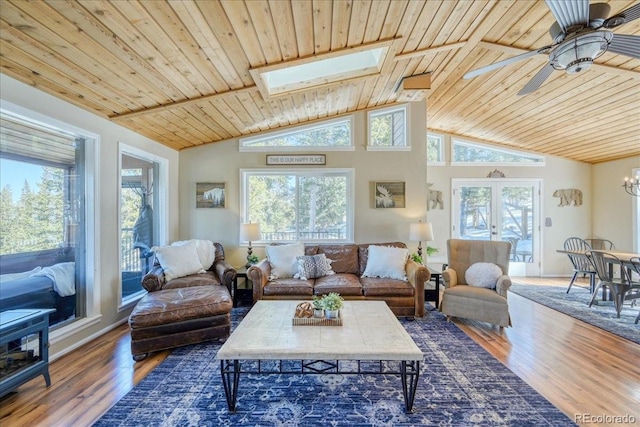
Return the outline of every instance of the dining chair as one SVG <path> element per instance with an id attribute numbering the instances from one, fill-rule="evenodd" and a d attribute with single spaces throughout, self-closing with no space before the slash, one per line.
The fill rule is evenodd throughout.
<path id="1" fill-rule="evenodd" d="M 589 307 L 591 307 L 597 295 L 597 291 L 602 287 L 608 287 L 610 291 L 618 317 L 619 318 L 623 304 L 628 293 L 632 293 L 632 298 L 636 298 L 640 297 L 640 282 L 633 282 L 629 271 L 621 260 L 613 254 L 603 251 L 590 250 L 585 253 L 593 267 L 600 280 L 592 296 Z M 621 276 L 620 278 L 613 277 L 611 272 L 615 270 L 616 265 L 620 267 L 619 269 Z"/>
<path id="2" fill-rule="evenodd" d="M 515 237 L 503 237 L 502 240 L 511 243 L 510 261 L 518 261 L 517 248 L 518 243 L 520 239 L 521 238 Z"/>
<path id="3" fill-rule="evenodd" d="M 590 287 L 590 292 L 595 292 L 595 279 L 596 273 L 594 270 L 592 265 L 585 255 L 582 255 L 587 251 L 592 250 L 592 248 L 586 240 L 576 237 L 570 237 L 565 240 L 564 245 L 564 250 L 579 253 L 577 254 L 567 254 L 573 267 L 573 274 L 567 292 L 568 294 L 578 274 L 589 275 Z"/>
<path id="4" fill-rule="evenodd" d="M 638 276 L 638 280 L 640 283 L 640 257 L 631 257 L 629 267 L 631 271 L 636 273 Z M 635 320 L 635 325 L 636 323 L 637 325 L 640 320 L 640 310 Z"/>
<path id="5" fill-rule="evenodd" d="M 591 247 L 594 250 L 613 250 L 616 248 L 615 247 L 612 241 L 606 239 L 594 238 L 586 238 L 588 239 L 584 239 Z"/>

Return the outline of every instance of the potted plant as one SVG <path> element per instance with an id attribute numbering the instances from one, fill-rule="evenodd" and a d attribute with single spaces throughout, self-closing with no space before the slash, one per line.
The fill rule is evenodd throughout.
<path id="1" fill-rule="evenodd" d="M 423 263 L 423 259 L 422 256 L 421 256 L 416 253 L 411 253 L 409 257 L 415 262 L 421 264 Z"/>
<path id="2" fill-rule="evenodd" d="M 247 257 L 248 263 L 249 265 L 253 265 L 259 262 L 259 257 L 256 255 L 252 254 Z"/>
<path id="3" fill-rule="evenodd" d="M 315 295 L 314 294 L 312 303 L 314 308 L 314 317 L 319 318 L 325 317 L 324 316 L 324 309 L 322 301 L 322 299 L 318 298 L 319 297 Z"/>
<path id="4" fill-rule="evenodd" d="M 343 306 L 343 299 L 338 293 L 332 292 L 322 297 L 322 305 L 325 311 L 325 317 L 328 319 L 335 319 L 339 317 L 339 311 Z"/>

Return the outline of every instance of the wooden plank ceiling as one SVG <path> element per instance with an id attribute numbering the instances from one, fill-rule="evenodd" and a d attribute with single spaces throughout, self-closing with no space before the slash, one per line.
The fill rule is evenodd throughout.
<path id="1" fill-rule="evenodd" d="M 400 101 L 395 90 L 402 77 L 431 73 L 432 86 L 427 96 L 427 128 L 470 139 L 593 163 L 640 155 L 640 60 L 606 52 L 589 71 L 572 76 L 556 70 L 538 91 L 526 96 L 515 95 L 546 61 L 546 55 L 539 55 L 469 80 L 462 80 L 464 72 L 552 43 L 548 31 L 554 19 L 544 1 L 449 0 L 435 1 L 382 0 L 364 1 L 283 0 L 177 1 L 41 1 L 3 0 L 0 4 L 0 62 L 1 72 L 107 118 L 177 150 L 393 103 Z M 381 74 L 263 99 L 248 70 L 383 40 L 393 40 Z M 616 28 L 615 33 L 640 35 L 640 19 Z M 611 15 L 633 6 L 637 1 L 611 0 Z"/>

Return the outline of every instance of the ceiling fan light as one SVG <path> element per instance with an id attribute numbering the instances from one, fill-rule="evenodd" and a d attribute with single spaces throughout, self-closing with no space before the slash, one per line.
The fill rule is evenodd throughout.
<path id="1" fill-rule="evenodd" d="M 610 32 L 599 31 L 594 33 L 584 34 L 563 43 L 552 55 L 551 61 L 554 68 L 560 70 L 566 70 L 567 73 L 572 74 L 588 69 L 593 64 L 593 60 L 606 52 L 611 36 Z"/>

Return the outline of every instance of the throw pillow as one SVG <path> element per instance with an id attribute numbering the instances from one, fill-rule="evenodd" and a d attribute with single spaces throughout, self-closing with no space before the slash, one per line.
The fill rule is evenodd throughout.
<path id="1" fill-rule="evenodd" d="M 407 281 L 405 269 L 406 262 L 408 258 L 408 250 L 404 248 L 371 245 L 368 249 L 368 257 L 366 267 L 362 277 L 376 277 L 393 279 Z"/>
<path id="2" fill-rule="evenodd" d="M 304 256 L 304 245 L 301 243 L 294 243 L 296 244 L 276 245 L 266 246 L 265 249 L 267 258 L 270 264 L 271 272 L 269 280 L 273 280 L 279 278 L 292 278 L 298 271 L 297 256 Z"/>
<path id="3" fill-rule="evenodd" d="M 173 279 L 199 273 L 205 272 L 199 259 L 195 242 L 190 241 L 182 245 L 176 245 L 159 247 L 155 246 L 151 248 L 163 269 L 166 281 L 169 281 Z"/>
<path id="4" fill-rule="evenodd" d="M 33 269 L 29 271 L 16 273 L 12 273 L 4 274 L 0 275 L 0 283 L 9 282 L 7 281 L 17 280 L 30 277 L 32 275 L 40 271 L 42 267 L 38 266 Z"/>
<path id="5" fill-rule="evenodd" d="M 465 279 L 468 285 L 492 289 L 496 288 L 497 281 L 503 274 L 502 269 L 496 264 L 484 262 L 479 262 L 471 265 L 465 273 Z"/>
<path id="6" fill-rule="evenodd" d="M 193 239 L 187 241 L 182 241 L 174 242 L 171 246 L 182 246 L 190 242 L 194 242 L 196 246 L 196 250 L 198 254 L 198 258 L 204 270 L 209 270 L 215 260 L 216 253 L 216 249 L 211 240 Z"/>
<path id="7" fill-rule="evenodd" d="M 328 259 L 325 254 L 318 254 L 320 255 L 300 256 L 297 257 L 298 267 L 298 271 L 294 277 L 304 280 L 317 278 L 335 274 L 331 267 L 332 260 Z"/>

